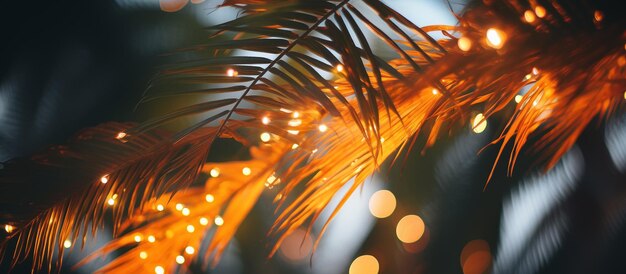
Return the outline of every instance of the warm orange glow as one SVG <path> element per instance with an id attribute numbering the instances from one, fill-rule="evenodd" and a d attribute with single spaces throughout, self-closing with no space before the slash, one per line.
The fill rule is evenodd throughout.
<path id="1" fill-rule="evenodd" d="M 542 6 L 536 6 L 535 9 L 535 13 L 539 18 L 543 18 L 545 17 L 547 12 L 545 8 Z"/>
<path id="2" fill-rule="evenodd" d="M 265 142 L 269 142 L 271 139 L 271 135 L 269 133 L 265 132 L 263 132 L 260 136 L 261 141 Z"/>
<path id="3" fill-rule="evenodd" d="M 166 208 L 161 204 L 158 204 L 156 207 L 157 211 L 162 211 Z"/>
<path id="4" fill-rule="evenodd" d="M 465 37 L 460 37 L 457 42 L 457 46 L 463 51 L 468 51 L 470 50 L 472 46 L 472 42 L 469 38 Z"/>
<path id="5" fill-rule="evenodd" d="M 524 12 L 524 18 L 526 22 L 531 23 L 535 21 L 536 19 L 535 13 L 534 13 L 530 10 L 528 10 Z"/>
<path id="6" fill-rule="evenodd" d="M 7 233 L 12 233 L 14 231 L 15 227 L 9 224 L 5 224 L 4 228 Z"/>
<path id="7" fill-rule="evenodd" d="M 155 274 L 164 274 L 165 271 L 163 267 L 161 266 L 156 266 L 155 269 Z"/>
<path id="8" fill-rule="evenodd" d="M 222 217 L 221 216 L 217 216 L 216 218 L 215 216 L 214 223 L 218 226 L 220 226 L 224 224 L 224 221 Z"/>
<path id="9" fill-rule="evenodd" d="M 378 274 L 379 270 L 379 265 L 378 261 L 374 256 L 368 255 L 362 255 L 355 259 L 350 266 L 349 270 L 349 274 Z"/>
<path id="10" fill-rule="evenodd" d="M 216 178 L 214 177 L 218 177 L 220 174 L 220 172 L 218 168 L 214 168 L 210 170 L 210 176 Z"/>
<path id="11" fill-rule="evenodd" d="M 189 233 L 193 233 L 195 231 L 195 227 L 194 226 L 190 224 L 191 225 L 188 225 L 186 229 Z"/>
<path id="12" fill-rule="evenodd" d="M 336 68 L 338 72 L 342 72 L 344 70 L 344 66 L 342 64 L 338 64 L 336 67 Z"/>
<path id="13" fill-rule="evenodd" d="M 185 258 L 183 256 L 179 255 L 176 258 L 176 263 L 179 264 L 183 264 L 185 262 Z"/>
<path id="14" fill-rule="evenodd" d="M 199 221 L 201 225 L 205 226 L 208 225 L 209 221 L 207 218 L 203 217 L 199 219 Z"/>
<path id="15" fill-rule="evenodd" d="M 72 242 L 69 240 L 65 240 L 63 244 L 64 247 L 66 248 L 70 248 L 72 246 Z"/>
<path id="16" fill-rule="evenodd" d="M 238 72 L 235 70 L 231 68 L 232 69 L 228 69 L 226 73 L 228 75 L 226 76 L 233 77 L 234 77 L 238 75 Z"/>
<path id="17" fill-rule="evenodd" d="M 182 213 L 182 215 L 186 216 L 190 215 L 190 210 L 187 208 L 183 208 Z"/>
<path id="18" fill-rule="evenodd" d="M 433 95 L 437 95 L 439 93 L 438 89 L 432 89 L 432 91 L 431 91 Z"/>
<path id="19" fill-rule="evenodd" d="M 135 235 L 134 237 L 134 241 L 137 242 L 141 242 L 142 238 L 141 235 Z"/>
<path id="20" fill-rule="evenodd" d="M 185 249 L 185 253 L 189 254 L 190 255 L 194 254 L 195 250 L 192 246 L 187 246 Z"/>
<path id="21" fill-rule="evenodd" d="M 215 198 L 212 194 L 208 194 L 205 196 L 205 200 L 210 203 L 214 202 Z"/>
<path id="22" fill-rule="evenodd" d="M 184 205 L 180 203 L 177 203 L 175 206 L 175 208 L 176 210 L 181 211 L 184 207 Z"/>
<path id="23" fill-rule="evenodd" d="M 100 182 L 103 184 L 106 184 L 109 180 L 109 175 L 105 175 L 100 178 Z"/>
<path id="24" fill-rule="evenodd" d="M 502 48 L 506 40 L 506 34 L 500 30 L 495 28 L 489 28 L 486 33 L 486 37 L 487 45 L 495 49 L 499 49 Z"/>
<path id="25" fill-rule="evenodd" d="M 472 130 L 476 133 L 481 133 L 486 129 L 487 125 L 487 121 L 482 113 L 478 113 L 473 119 L 472 124 Z"/>
<path id="26" fill-rule="evenodd" d="M 415 215 L 407 215 L 400 220 L 397 225 L 396 230 L 396 234 L 399 240 L 405 243 L 412 243 L 417 241 L 421 238 L 424 233 L 425 229 L 425 225 L 423 221 L 419 216 Z"/>
<path id="27" fill-rule="evenodd" d="M 242 174 L 245 176 L 249 176 L 251 173 L 251 169 L 248 167 L 244 167 L 242 170 Z"/>
<path id="28" fill-rule="evenodd" d="M 604 17 L 603 13 L 601 11 L 597 10 L 594 13 L 594 19 L 598 22 L 602 21 Z"/>
<path id="29" fill-rule="evenodd" d="M 305 229 L 298 229 L 285 238 L 280 247 L 281 254 L 287 259 L 293 261 L 298 261 L 303 259 L 309 255 L 312 249 L 313 245 L 313 240 L 310 235 L 307 235 Z"/>
<path id="30" fill-rule="evenodd" d="M 372 195 L 369 200 L 369 207 L 370 213 L 374 216 L 378 218 L 385 218 L 391 215 L 394 211 L 396 207 L 396 199 L 394 195 L 391 191 L 387 190 L 379 190 Z"/>
<path id="31" fill-rule="evenodd" d="M 318 128 L 320 132 L 326 132 L 328 129 L 328 127 L 324 124 L 320 124 Z"/>
<path id="32" fill-rule="evenodd" d="M 145 258 L 146 260 L 148 256 L 147 252 L 143 251 L 142 250 L 139 254 L 139 256 L 140 258 L 145 260 Z"/>
<path id="33" fill-rule="evenodd" d="M 467 243 L 464 247 L 461 253 L 460 261 L 464 274 L 476 274 L 485 273 L 491 264 L 491 255 L 489 246 L 487 242 L 483 240 L 474 240 Z"/>
<path id="34" fill-rule="evenodd" d="M 151 235 L 149 235 L 147 239 L 148 239 L 148 242 L 153 243 L 157 240 L 156 239 L 155 236 Z"/>

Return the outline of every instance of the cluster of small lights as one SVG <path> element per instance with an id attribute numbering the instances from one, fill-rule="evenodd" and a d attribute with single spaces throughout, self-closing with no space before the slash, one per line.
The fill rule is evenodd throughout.
<path id="1" fill-rule="evenodd" d="M 12 233 L 14 231 L 15 227 L 9 224 L 5 224 L 4 229 L 7 233 Z"/>
<path id="2" fill-rule="evenodd" d="M 242 174 L 245 176 L 249 176 L 251 173 L 252 172 L 250 168 L 248 167 L 244 167 L 242 170 Z"/>
<path id="3" fill-rule="evenodd" d="M 326 132 L 328 129 L 328 127 L 324 124 L 322 124 L 318 126 L 319 131 L 322 132 Z"/>
<path id="4" fill-rule="evenodd" d="M 175 209 L 178 211 L 182 211 L 184 209 L 184 205 L 180 203 L 178 203 L 175 205 Z"/>
<path id="5" fill-rule="evenodd" d="M 338 72 L 342 72 L 344 70 L 344 66 L 342 64 L 338 64 L 336 67 L 336 69 Z"/>
<path id="6" fill-rule="evenodd" d="M 182 255 L 178 255 L 176 258 L 176 263 L 179 264 L 183 264 L 185 261 L 185 259 Z"/>
<path id="7" fill-rule="evenodd" d="M 201 217 L 199 221 L 200 224 L 204 226 L 208 225 L 209 221 L 206 217 Z"/>
<path id="8" fill-rule="evenodd" d="M 188 216 L 190 215 L 190 210 L 187 208 L 183 208 L 181 212 L 183 214 L 181 215 Z"/>
<path id="9" fill-rule="evenodd" d="M 185 249 L 185 253 L 190 254 L 188 255 L 193 255 L 195 251 L 195 249 L 191 246 L 187 246 Z"/>
<path id="10" fill-rule="evenodd" d="M 159 211 L 164 211 L 165 207 L 161 204 L 159 204 L 156 206 L 156 210 Z"/>
<path id="11" fill-rule="evenodd" d="M 374 256 L 370 255 L 363 255 L 356 258 L 351 264 L 349 270 L 349 274 L 378 274 L 379 270 L 379 265 L 378 261 Z"/>

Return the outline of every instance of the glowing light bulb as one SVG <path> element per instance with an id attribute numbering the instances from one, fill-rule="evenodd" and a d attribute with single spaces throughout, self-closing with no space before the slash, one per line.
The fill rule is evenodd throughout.
<path id="1" fill-rule="evenodd" d="M 316 148 L 312 150 L 311 153 L 313 154 L 317 152 L 319 150 Z"/>
<path id="2" fill-rule="evenodd" d="M 185 262 L 185 258 L 183 256 L 179 255 L 176 258 L 176 263 L 179 264 L 183 264 Z"/>
<path id="3" fill-rule="evenodd" d="M 293 144 L 291 148 L 295 150 L 296 149 L 300 146 L 297 144 Z"/>
<path id="4" fill-rule="evenodd" d="M 542 6 L 536 6 L 535 9 L 535 13 L 539 18 L 543 18 L 545 17 L 547 12 L 545 8 Z"/>
<path id="5" fill-rule="evenodd" d="M 251 169 L 248 167 L 244 167 L 242 170 L 242 174 L 245 176 L 249 176 L 251 173 Z"/>
<path id="6" fill-rule="evenodd" d="M 139 254 L 139 256 L 140 258 L 145 260 L 145 258 L 146 260 L 148 256 L 147 252 L 143 251 L 142 250 Z"/>
<path id="7" fill-rule="evenodd" d="M 292 135 L 298 135 L 299 133 L 299 131 L 297 130 L 287 130 L 288 133 Z"/>
<path id="8" fill-rule="evenodd" d="M 203 217 L 199 219 L 199 221 L 201 225 L 205 226 L 208 225 L 209 221 L 207 218 Z"/>
<path id="9" fill-rule="evenodd" d="M 495 49 L 499 49 L 503 47 L 504 44 L 506 39 L 506 35 L 501 31 L 495 28 L 489 28 L 486 33 L 486 37 L 487 43 L 489 46 Z"/>
<path id="10" fill-rule="evenodd" d="M 472 124 L 473 131 L 476 133 L 481 133 L 486 129 L 487 125 L 487 121 L 482 113 L 478 113 L 474 118 Z"/>
<path id="11" fill-rule="evenodd" d="M 190 255 L 194 254 L 195 250 L 192 246 L 187 246 L 185 249 L 185 253 L 189 254 Z"/>
<path id="12" fill-rule="evenodd" d="M 163 267 L 159 265 L 157 265 L 154 270 L 155 270 L 155 274 L 164 274 L 165 271 Z"/>
<path id="13" fill-rule="evenodd" d="M 268 118 L 270 117 L 264 116 L 261 121 L 262 121 L 262 124 L 267 125 L 272 121 Z"/>
<path id="14" fill-rule="evenodd" d="M 260 136 L 261 141 L 265 142 L 269 142 L 271 139 L 271 135 L 269 133 L 265 132 L 263 132 Z"/>
<path id="15" fill-rule="evenodd" d="M 526 22 L 531 23 L 535 21 L 536 19 L 535 13 L 532 13 L 534 12 L 530 10 L 526 10 L 524 13 L 524 18 Z"/>
<path id="16" fill-rule="evenodd" d="M 214 202 L 215 198 L 212 194 L 208 194 L 205 196 L 205 200 L 210 203 Z"/>
<path id="17" fill-rule="evenodd" d="M 465 37 L 458 38 L 457 45 L 461 51 L 468 51 L 470 50 L 472 46 L 472 42 L 469 38 Z"/>
<path id="18" fill-rule="evenodd" d="M 344 70 L 344 66 L 342 64 L 338 64 L 336 67 L 336 68 L 338 72 L 342 72 Z"/>
<path id="19" fill-rule="evenodd" d="M 134 237 L 134 241 L 137 242 L 141 242 L 142 238 L 141 235 L 135 235 Z"/>
<path id="20" fill-rule="evenodd" d="M 220 226 L 224 224 L 224 221 L 222 217 L 221 216 L 217 216 L 216 218 L 215 216 L 214 223 L 218 226 Z"/>
<path id="21" fill-rule="evenodd" d="M 162 204 L 158 204 L 156 207 L 157 211 L 163 211 L 165 209 L 163 205 Z"/>
<path id="22" fill-rule="evenodd" d="M 190 210 L 187 208 L 183 208 L 182 211 L 182 215 L 187 216 L 190 214 Z"/>
<path id="23" fill-rule="evenodd" d="M 214 177 L 218 177 L 220 174 L 220 172 L 218 168 L 214 168 L 210 170 L 210 176 L 216 178 Z"/>
<path id="24" fill-rule="evenodd" d="M 4 228 L 7 233 L 12 233 L 14 231 L 15 227 L 9 224 L 5 224 Z"/>
<path id="25" fill-rule="evenodd" d="M 516 103 L 520 103 L 523 97 L 522 95 L 516 95 L 514 99 Z"/>
<path id="26" fill-rule="evenodd" d="M 105 175 L 100 178 L 100 182 L 103 184 L 106 184 L 109 180 L 109 175 Z"/>
<path id="27" fill-rule="evenodd" d="M 149 235 L 147 239 L 148 239 L 148 242 L 153 243 L 157 240 L 156 239 L 155 236 L 151 235 Z"/>
<path id="28" fill-rule="evenodd" d="M 322 132 L 326 132 L 328 129 L 328 127 L 324 124 L 322 124 L 318 126 L 319 131 Z"/>
<path id="29" fill-rule="evenodd" d="M 110 206 L 113 206 L 115 204 L 115 200 L 112 198 L 111 198 L 107 200 L 107 204 Z"/>
<path id="30" fill-rule="evenodd" d="M 184 206 L 183 204 L 179 203 L 178 202 L 175 206 L 175 209 L 179 211 L 183 210 Z"/>
<path id="31" fill-rule="evenodd" d="M 231 68 L 227 70 L 227 73 L 226 71 L 227 76 L 232 77 L 234 77 L 238 75 L 238 72 L 235 70 Z"/>
<path id="32" fill-rule="evenodd" d="M 72 242 L 69 240 L 65 240 L 63 244 L 63 245 L 66 249 L 71 247 L 72 246 Z"/>
<path id="33" fill-rule="evenodd" d="M 188 225 L 186 228 L 186 229 L 189 233 L 193 233 L 195 231 L 195 227 L 192 225 Z"/>

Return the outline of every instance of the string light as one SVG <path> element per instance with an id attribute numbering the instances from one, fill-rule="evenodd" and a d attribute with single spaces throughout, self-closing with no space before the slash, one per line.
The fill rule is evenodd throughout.
<path id="1" fill-rule="evenodd" d="M 245 176 L 249 176 L 251 173 L 251 169 L 248 167 L 244 167 L 242 170 L 242 174 Z"/>
<path id="2" fill-rule="evenodd" d="M 438 90 L 433 88 L 431 92 L 432 92 L 433 95 L 436 95 L 440 92 Z"/>
<path id="3" fill-rule="evenodd" d="M 4 228 L 7 233 L 12 233 L 14 231 L 15 227 L 9 224 L 5 224 Z"/>
<path id="4" fill-rule="evenodd" d="M 336 67 L 336 68 L 338 72 L 342 72 L 344 70 L 344 66 L 342 64 L 338 64 Z"/>
<path id="5" fill-rule="evenodd" d="M 272 121 L 268 118 L 270 117 L 264 116 L 262 119 L 262 124 L 267 125 Z"/>
<path id="6" fill-rule="evenodd" d="M 523 97 L 522 95 L 516 95 L 514 99 L 516 103 L 520 103 Z"/>
<path id="7" fill-rule="evenodd" d="M 531 23 L 535 21 L 536 20 L 535 13 L 534 13 L 530 10 L 526 10 L 524 13 L 524 18 L 526 22 Z"/>
<path id="8" fill-rule="evenodd" d="M 207 218 L 203 217 L 199 219 L 199 221 L 201 225 L 205 226 L 208 225 L 209 221 Z"/>
<path id="9" fill-rule="evenodd" d="M 210 176 L 216 178 L 214 177 L 218 177 L 220 174 L 220 170 L 217 168 L 212 168 L 210 171 Z"/>
<path id="10" fill-rule="evenodd" d="M 63 244 L 64 248 L 66 248 L 66 249 L 71 247 L 72 246 L 72 242 L 69 240 L 65 240 Z"/>
<path id="11" fill-rule="evenodd" d="M 188 225 L 186 229 L 189 233 L 193 233 L 195 231 L 195 227 L 194 226 L 190 224 L 191 225 Z"/>
<path id="12" fill-rule="evenodd" d="M 293 144 L 291 148 L 295 150 L 296 149 L 300 146 L 297 144 Z"/>
<path id="13" fill-rule="evenodd" d="M 495 49 L 499 49 L 503 47 L 504 44 L 506 39 L 506 35 L 501 31 L 499 29 L 493 28 L 489 28 L 486 33 L 486 37 L 487 45 Z"/>
<path id="14" fill-rule="evenodd" d="M 394 211 L 396 207 L 396 199 L 394 195 L 391 191 L 387 190 L 379 190 L 372 195 L 369 200 L 369 208 L 370 212 L 374 217 L 379 218 L 385 218 L 390 216 Z"/>
<path id="15" fill-rule="evenodd" d="M 218 226 L 220 226 L 224 224 L 224 221 L 222 217 L 221 216 L 217 216 L 216 218 L 215 216 L 214 223 Z"/>
<path id="16" fill-rule="evenodd" d="M 535 13 L 539 18 L 543 18 L 545 17 L 547 12 L 546 13 L 546 9 L 542 6 L 536 6 L 535 9 Z"/>
<path id="17" fill-rule="evenodd" d="M 176 263 L 179 264 L 183 264 L 185 262 L 185 258 L 183 256 L 179 255 L 176 258 Z"/>
<path id="18" fill-rule="evenodd" d="M 153 243 L 157 240 L 156 239 L 155 236 L 151 235 L 149 235 L 147 239 L 148 239 L 148 242 Z"/>
<path id="19" fill-rule="evenodd" d="M 474 118 L 472 122 L 472 127 L 474 132 L 477 133 L 481 133 L 486 129 L 487 125 L 487 121 L 482 113 L 478 113 Z"/>
<path id="20" fill-rule="evenodd" d="M 179 211 L 183 210 L 184 206 L 183 204 L 179 203 L 178 202 L 175 206 L 175 209 Z"/>
<path id="21" fill-rule="evenodd" d="M 141 242 L 142 238 L 141 235 L 135 235 L 134 237 L 134 241 L 138 243 Z"/>
<path id="22" fill-rule="evenodd" d="M 187 208 L 183 208 L 182 213 L 182 215 L 187 216 L 190 214 L 190 210 Z"/>
<path id="23" fill-rule="evenodd" d="M 212 194 L 208 194 L 205 196 L 205 200 L 210 203 L 214 202 L 215 198 Z"/>
<path id="24" fill-rule="evenodd" d="M 120 140 L 124 139 L 127 135 L 125 132 L 120 132 L 116 135 L 116 139 Z"/>
<path id="25" fill-rule="evenodd" d="M 260 136 L 261 141 L 265 142 L 269 142 L 271 139 L 271 135 L 267 132 L 263 132 Z"/>
<path id="26" fill-rule="evenodd" d="M 289 126 L 296 127 L 301 125 L 302 124 L 302 120 L 300 119 L 293 119 L 288 122 L 288 124 Z"/>
<path id="27" fill-rule="evenodd" d="M 322 124 L 318 126 L 319 131 L 322 132 L 326 132 L 328 129 L 328 127 L 324 124 Z"/>
<path id="28" fill-rule="evenodd" d="M 159 265 L 158 264 L 155 268 L 155 274 L 164 274 L 165 271 L 163 267 Z"/>
<path id="29" fill-rule="evenodd" d="M 107 200 L 107 204 L 110 206 L 113 206 L 115 204 L 115 200 L 112 198 L 111 198 Z"/>
<path id="30" fill-rule="evenodd" d="M 533 67 L 532 70 L 532 74 L 534 75 L 538 75 L 539 74 L 539 70 L 535 67 Z"/>
<path id="31" fill-rule="evenodd" d="M 140 258 L 145 260 L 145 258 L 146 260 L 148 256 L 147 252 L 143 251 L 142 250 L 139 254 L 139 256 Z"/>
<path id="32" fill-rule="evenodd" d="M 317 152 L 318 151 L 317 147 L 316 149 L 314 149 L 310 152 L 313 154 Z"/>
<path id="33" fill-rule="evenodd" d="M 165 209 L 163 205 L 162 204 L 158 204 L 156 207 L 157 211 L 163 211 Z"/>
<path id="34" fill-rule="evenodd" d="M 597 9 L 594 13 L 594 19 L 598 22 L 602 21 L 604 16 L 602 12 L 598 10 Z"/>
<path id="35" fill-rule="evenodd" d="M 458 39 L 457 44 L 460 50 L 465 51 L 467 51 L 466 52 L 470 50 L 472 46 L 472 42 L 469 38 L 465 37 L 462 37 Z"/>
<path id="36" fill-rule="evenodd" d="M 100 178 L 100 182 L 103 184 L 106 184 L 109 180 L 109 175 L 105 175 Z"/>
<path id="37" fill-rule="evenodd" d="M 293 112 L 292 117 L 295 118 L 299 118 L 300 117 L 300 113 L 298 111 L 294 111 L 296 112 Z"/>
<path id="38" fill-rule="evenodd" d="M 299 133 L 299 131 L 297 130 L 287 130 L 288 133 L 292 135 L 298 135 Z"/>
<path id="39" fill-rule="evenodd" d="M 417 241 L 421 238 L 424 233 L 425 229 L 425 225 L 423 221 L 419 216 L 415 215 L 407 215 L 400 220 L 397 225 L 396 230 L 396 234 L 398 238 L 401 242 L 408 243 L 413 243 Z"/>
<path id="40" fill-rule="evenodd" d="M 194 254 L 195 250 L 192 246 L 187 246 L 185 249 L 185 253 L 189 254 L 190 255 Z"/>
<path id="41" fill-rule="evenodd" d="M 231 68 L 227 70 L 227 73 L 226 71 L 227 76 L 232 77 L 234 77 L 238 75 L 238 72 L 235 70 Z"/>

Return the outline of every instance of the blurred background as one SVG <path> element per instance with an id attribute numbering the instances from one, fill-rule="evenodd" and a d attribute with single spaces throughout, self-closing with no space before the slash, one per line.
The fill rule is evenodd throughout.
<path id="1" fill-rule="evenodd" d="M 594 123 L 556 167 L 545 173 L 535 167 L 532 153 L 523 153 L 513 176 L 506 176 L 506 164 L 495 167 L 495 176 L 486 187 L 485 182 L 494 161 L 497 147 L 487 145 L 497 137 L 505 121 L 503 117 L 493 117 L 482 126 L 462 129 L 455 135 L 443 139 L 431 149 L 404 153 L 394 166 L 387 164 L 353 196 L 332 223 L 314 255 L 311 248 L 323 223 L 317 224 L 312 236 L 299 230 L 287 239 L 274 258 L 267 259 L 270 242 L 265 236 L 274 219 L 271 192 L 263 197 L 243 224 L 219 265 L 214 269 L 191 268 L 192 273 L 312 273 L 316 274 L 423 273 L 626 273 L 626 265 L 622 258 L 626 251 L 626 179 L 626 116 Z M 136 105 L 161 65 L 175 61 L 166 53 L 203 42 L 210 36 L 205 27 L 237 17 L 237 9 L 215 9 L 222 2 L 213 0 L 117 0 L 109 1 L 7 1 L 2 8 L 3 37 L 0 46 L 0 161 L 29 156 L 52 144 L 62 143 L 80 129 L 108 121 L 141 121 L 199 98 L 179 98 Z M 436 0 L 413 1 L 385 0 L 387 4 L 397 9 L 419 25 L 457 23 L 448 2 Z M 62 273 L 91 273 L 110 259 L 106 258 L 75 270 L 72 265 L 111 238 L 105 230 L 83 251 L 76 250 L 67 256 Z M 224 160 L 242 148 L 232 143 L 224 143 L 211 153 L 212 160 Z M 24 261 L 12 273 L 29 273 L 30 265 Z M 455 1 L 451 6 L 458 12 L 464 3 Z M 5 260 L 0 266 L 0 273 L 9 270 Z"/>

